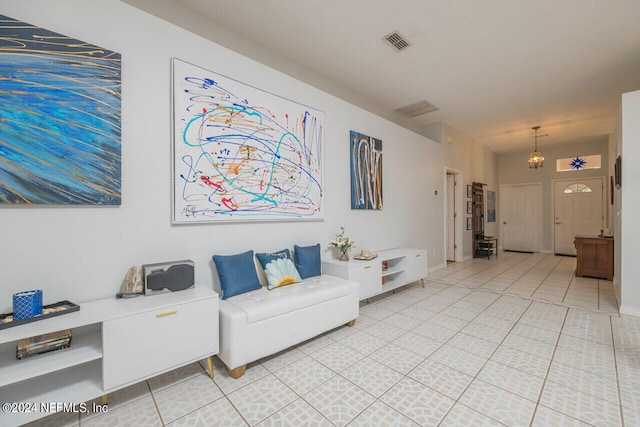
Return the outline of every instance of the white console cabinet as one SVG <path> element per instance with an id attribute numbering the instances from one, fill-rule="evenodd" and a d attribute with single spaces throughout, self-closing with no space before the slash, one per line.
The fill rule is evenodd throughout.
<path id="1" fill-rule="evenodd" d="M 209 357 L 218 353 L 218 294 L 202 285 L 184 291 L 120 300 L 113 298 L 81 303 L 79 311 L 0 330 L 0 403 L 32 404 L 28 409 L 15 407 L 17 412 L 0 412 L 0 426 L 16 426 L 49 415 L 45 406 L 49 402 L 77 404 L 96 398 L 151 377 Z M 20 360 L 15 359 L 17 343 L 20 339 L 71 328 L 72 340 L 69 348 Z"/>
<path id="2" fill-rule="evenodd" d="M 360 300 L 379 294 L 416 281 L 422 281 L 427 275 L 427 251 L 419 249 L 400 248 L 377 252 L 378 256 L 371 260 L 357 260 L 353 258 L 349 261 L 342 261 L 335 259 L 323 260 L 323 273 L 333 275 L 358 282 L 360 286 Z"/>

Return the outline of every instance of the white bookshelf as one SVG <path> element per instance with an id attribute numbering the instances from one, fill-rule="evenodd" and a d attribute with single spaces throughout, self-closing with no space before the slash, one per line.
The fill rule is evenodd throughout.
<path id="1" fill-rule="evenodd" d="M 72 334 L 72 345 L 68 348 L 20 360 L 16 359 L 16 349 L 14 344 L 10 350 L 0 353 L 0 387 L 23 381 L 53 372 L 80 365 L 102 358 L 102 341 L 100 331 L 96 330 L 85 334 Z"/>
<path id="2" fill-rule="evenodd" d="M 371 260 L 357 260 L 352 258 L 349 262 L 332 259 L 323 261 L 323 273 L 333 275 L 355 281 L 360 284 L 360 301 L 374 296 L 423 279 L 427 276 L 427 250 L 404 248 L 379 251 L 377 257 Z"/>
<path id="3" fill-rule="evenodd" d="M 79 311 L 0 330 L 0 403 L 32 403 L 38 409 L 50 402 L 79 404 L 134 383 L 218 353 L 218 295 L 211 289 L 201 286 L 172 293 L 121 300 L 110 298 L 80 304 Z M 15 357 L 18 340 L 70 328 L 72 336 L 71 347 L 19 360 Z M 21 413 L 0 412 L 0 426 L 17 426 L 51 414 L 39 410 Z M 165 343 L 172 348 L 165 352 L 156 343 Z M 130 369 L 128 361 L 135 367 Z M 139 319 L 146 319 L 142 325 Z"/>
<path id="4" fill-rule="evenodd" d="M 50 403 L 82 403 L 103 395 L 101 368 L 100 359 L 70 368 L 57 370 L 43 375 L 2 387 L 2 401 L 29 403 L 34 404 L 37 409 L 35 412 L 13 413 L 0 412 L 0 426 L 18 426 L 52 414 L 54 412 L 43 412 L 43 405 Z"/>

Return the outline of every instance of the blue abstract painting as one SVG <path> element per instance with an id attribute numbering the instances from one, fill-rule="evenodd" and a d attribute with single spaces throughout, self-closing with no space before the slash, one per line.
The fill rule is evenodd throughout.
<path id="1" fill-rule="evenodd" d="M 0 205 L 119 205 L 121 198 L 121 57 L 118 53 L 23 22 L 0 15 Z"/>
<path id="2" fill-rule="evenodd" d="M 174 124 L 174 223 L 271 220 L 319 220 L 323 218 L 323 190 L 322 186 L 324 113 L 175 58 L 173 62 Z"/>
<path id="3" fill-rule="evenodd" d="M 350 131 L 350 160 L 351 182 L 351 209 L 380 210 L 383 208 L 382 175 L 382 141 L 378 139 L 364 135 L 354 131 Z"/>

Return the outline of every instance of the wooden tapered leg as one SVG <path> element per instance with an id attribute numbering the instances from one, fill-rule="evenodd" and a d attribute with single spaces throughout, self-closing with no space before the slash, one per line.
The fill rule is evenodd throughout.
<path id="1" fill-rule="evenodd" d="M 349 327 L 353 327 L 355 325 L 356 319 L 354 319 L 350 321 L 345 324 L 345 325 Z"/>
<path id="2" fill-rule="evenodd" d="M 421 283 L 423 289 L 425 286 L 424 282 L 424 278 L 421 278 Z"/>
<path id="3" fill-rule="evenodd" d="M 214 373 L 212 361 L 212 357 L 211 356 L 206 358 L 210 378 L 213 379 L 214 377 Z"/>
<path id="4" fill-rule="evenodd" d="M 107 405 L 107 395 L 105 394 L 106 395 L 102 395 L 102 405 Z"/>
<path id="5" fill-rule="evenodd" d="M 228 372 L 231 377 L 235 379 L 237 379 L 244 375 L 244 374 L 246 370 L 246 365 L 242 365 L 234 369 L 230 369 L 227 367 Z"/>

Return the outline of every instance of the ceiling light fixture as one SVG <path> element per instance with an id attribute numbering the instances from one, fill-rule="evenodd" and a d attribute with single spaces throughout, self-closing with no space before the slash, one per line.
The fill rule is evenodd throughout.
<path id="1" fill-rule="evenodd" d="M 534 139 L 535 137 L 535 142 L 534 151 L 530 153 L 528 162 L 529 164 L 529 168 L 537 169 L 538 167 L 542 168 L 544 159 L 542 152 L 538 152 L 537 145 L 538 131 L 541 126 L 534 126 L 532 128 L 535 134 Z"/>

